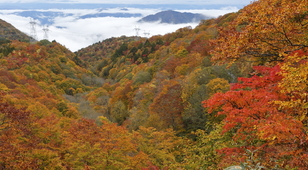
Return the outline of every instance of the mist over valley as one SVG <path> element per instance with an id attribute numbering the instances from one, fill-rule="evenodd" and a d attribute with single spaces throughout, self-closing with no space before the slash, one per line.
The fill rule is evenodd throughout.
<path id="1" fill-rule="evenodd" d="M 30 36 L 33 28 L 30 23 L 31 19 L 35 23 L 34 27 L 36 32 L 36 40 L 44 40 L 47 33 L 49 41 L 55 40 L 65 46 L 72 51 L 76 51 L 95 43 L 111 37 L 130 36 L 134 36 L 149 37 L 155 35 L 162 35 L 173 32 L 184 27 L 191 27 L 193 28 L 199 24 L 201 18 L 195 19 L 194 16 L 188 16 L 190 14 L 204 16 L 204 18 L 215 18 L 224 14 L 238 11 L 239 8 L 235 5 L 231 6 L 227 5 L 205 5 L 201 6 L 195 5 L 139 5 L 117 4 L 54 4 L 39 3 L 35 5 L 28 3 L 20 5 L 14 4 L 2 4 L 0 10 L 0 18 L 10 23 L 15 27 Z M 154 15 L 161 12 L 170 10 L 187 16 L 192 18 L 188 18 L 185 22 L 171 21 L 171 15 L 166 15 L 159 20 L 148 22 L 138 22 L 149 15 Z M 182 20 L 183 16 L 177 18 Z M 169 22 L 160 22 L 163 21 L 170 20 Z"/>

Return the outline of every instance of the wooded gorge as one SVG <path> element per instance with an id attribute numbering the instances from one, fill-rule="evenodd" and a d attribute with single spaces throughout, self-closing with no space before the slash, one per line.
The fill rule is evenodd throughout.
<path id="1" fill-rule="evenodd" d="M 0 169 L 141 169 L 146 170 L 189 169 L 223 169 L 237 164 L 244 169 L 291 169 L 305 170 L 308 165 L 308 138 L 307 134 L 308 120 L 307 88 L 308 82 L 308 0 L 260 0 L 254 2 L 237 12 L 224 15 L 215 19 L 203 20 L 196 28 L 186 27 L 169 34 L 153 36 L 149 38 L 125 36 L 107 39 L 73 53 L 55 41 L 44 40 L 34 43 L 25 42 L 25 35 L 14 28 L 3 20 L 0 25 L 5 31 L 0 34 Z"/>

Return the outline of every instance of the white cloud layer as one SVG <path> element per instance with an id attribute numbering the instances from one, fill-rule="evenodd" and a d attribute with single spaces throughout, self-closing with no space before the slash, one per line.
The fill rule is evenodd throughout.
<path id="1" fill-rule="evenodd" d="M 165 1 L 167 0 L 155 0 L 151 1 L 137 0 L 125 0 L 127 1 L 119 0 L 0 0 L 0 3 L 29 3 L 33 2 L 40 3 L 93 3 L 112 4 L 230 4 L 245 4 L 245 5 L 249 4 L 252 0 L 171 0 Z"/>
<path id="2" fill-rule="evenodd" d="M 58 9 L 52 9 L 47 11 L 69 13 L 74 15 L 54 18 L 54 23 L 49 26 L 49 31 L 48 33 L 50 41 L 55 40 L 68 48 L 72 51 L 76 51 L 99 41 L 103 41 L 105 39 L 113 37 L 119 37 L 123 35 L 128 36 L 132 36 L 136 35 L 135 29 L 136 27 L 140 28 L 139 36 L 144 36 L 144 32 L 149 32 L 150 36 L 157 35 L 163 35 L 167 33 L 173 32 L 180 28 L 188 26 L 195 27 L 199 23 L 179 24 L 144 23 L 140 23 L 136 22 L 142 17 L 121 18 L 109 17 L 79 19 L 79 16 L 90 14 L 94 14 L 99 11 L 96 9 L 87 9 L 83 10 L 79 9 L 78 10 L 66 9 L 62 10 Z M 11 24 L 18 29 L 28 34 L 30 33 L 30 18 L 22 17 L 12 13 L 18 10 L 2 10 L 0 13 L 0 18 Z M 237 8 L 224 8 L 226 9 L 204 10 L 183 10 L 179 12 L 201 13 L 209 16 L 216 17 L 223 14 L 237 11 Z M 124 13 L 140 13 L 144 16 L 157 13 L 160 9 L 148 9 L 126 8 L 129 10 Z M 36 26 L 37 36 L 39 40 L 43 39 L 44 33 L 41 26 Z M 119 8 L 113 8 L 111 9 L 106 9 L 101 12 L 108 13 L 124 12 Z M 45 9 L 40 11 L 46 11 Z"/>

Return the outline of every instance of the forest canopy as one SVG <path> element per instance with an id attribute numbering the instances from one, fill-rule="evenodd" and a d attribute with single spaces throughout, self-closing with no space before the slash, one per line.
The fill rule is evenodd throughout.
<path id="1" fill-rule="evenodd" d="M 308 165 L 307 135 L 308 119 L 308 61 L 308 24 L 308 0 L 261 0 L 253 2 L 236 13 L 227 14 L 214 19 L 202 20 L 196 28 L 185 27 L 168 34 L 149 37 L 114 37 L 97 43 L 73 53 L 55 41 L 44 40 L 32 43 L 22 40 L 28 38 L 9 24 L 1 21 L 0 27 L 4 27 L 8 35 L 11 30 L 21 37 L 6 37 L 0 41 L 0 169 L 140 169 L 144 170 L 191 169 L 224 169 L 231 166 L 236 166 L 245 169 L 291 169 L 305 170 Z"/>

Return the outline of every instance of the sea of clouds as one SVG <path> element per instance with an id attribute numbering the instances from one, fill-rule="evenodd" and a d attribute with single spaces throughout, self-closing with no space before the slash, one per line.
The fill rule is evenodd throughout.
<path id="1" fill-rule="evenodd" d="M 48 27 L 48 40 L 55 40 L 65 46 L 73 52 L 97 42 L 102 41 L 105 39 L 113 37 L 119 37 L 123 35 L 128 36 L 135 36 L 136 32 L 135 28 L 140 28 L 139 36 L 147 37 L 155 35 L 162 35 L 173 32 L 180 28 L 190 26 L 193 28 L 200 23 L 174 24 L 165 24 L 157 22 L 151 23 L 140 23 L 138 22 L 142 17 L 162 11 L 161 9 L 124 8 L 110 8 L 108 9 L 59 9 L 37 10 L 35 11 L 48 12 L 56 12 L 61 13 L 64 15 L 56 16 L 40 16 L 41 18 L 48 17 L 47 20 L 51 21 Z M 19 15 L 20 12 L 27 11 L 25 10 L 0 10 L 0 19 L 1 19 L 11 24 L 18 29 L 26 34 L 30 35 L 31 31 L 31 24 L 29 23 L 32 18 Z M 226 8 L 212 9 L 177 10 L 174 11 L 184 12 L 199 13 L 213 18 L 232 12 L 238 11 L 238 7 L 224 7 Z M 104 12 L 105 13 L 118 13 L 141 14 L 141 16 L 135 17 L 114 17 L 110 16 L 104 17 L 98 17 L 82 18 L 82 16 L 89 15 L 93 15 Z M 33 18 L 36 23 L 37 23 L 35 28 L 37 33 L 37 39 L 40 40 L 44 39 L 44 33 L 43 28 L 47 28 L 39 19 Z M 145 33 L 150 33 L 150 35 L 144 34 Z"/>

